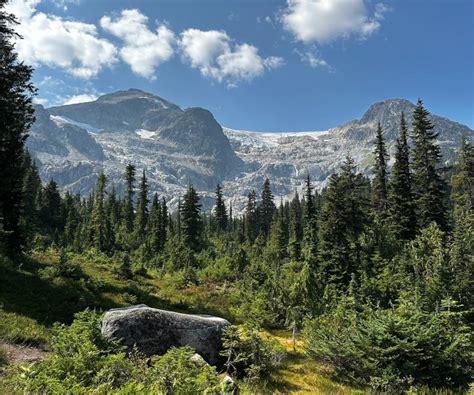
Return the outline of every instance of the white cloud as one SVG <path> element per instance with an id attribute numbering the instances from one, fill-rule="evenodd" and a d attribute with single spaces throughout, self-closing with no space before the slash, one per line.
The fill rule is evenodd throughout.
<path id="1" fill-rule="evenodd" d="M 123 60 L 130 65 L 133 72 L 143 77 L 153 79 L 157 66 L 171 58 L 174 52 L 173 46 L 175 42 L 175 35 L 168 27 L 160 23 L 154 33 L 147 27 L 148 18 L 135 8 L 122 11 L 119 17 L 113 18 L 106 16 L 102 17 L 100 23 L 103 29 L 112 34 L 118 37 L 124 41 L 124 45 L 120 50 L 120 55 Z"/>
<path id="2" fill-rule="evenodd" d="M 258 53 L 258 49 L 254 46 L 249 44 L 232 44 L 231 40 L 226 32 L 213 30 L 209 31 L 204 31 L 196 29 L 188 29 L 181 33 L 179 44 L 181 50 L 184 58 L 188 60 L 193 68 L 199 69 L 202 75 L 212 78 L 220 82 L 225 81 L 229 87 L 235 87 L 238 82 L 243 80 L 249 81 L 263 74 L 266 69 L 273 69 L 282 66 L 284 63 L 283 58 L 275 57 L 262 58 Z"/>
<path id="3" fill-rule="evenodd" d="M 353 35 L 363 38 L 367 37 L 378 29 L 385 13 L 389 10 L 384 4 L 377 4 L 374 14 L 370 16 L 363 0 L 287 0 L 287 6 L 281 18 L 284 28 L 293 34 L 297 40 L 307 43 L 316 42 L 314 43 L 323 44 L 338 38 L 345 38 Z"/>
<path id="4" fill-rule="evenodd" d="M 35 97 L 33 99 L 33 103 L 41 105 L 45 107 L 49 104 L 49 100 L 45 98 Z"/>
<path id="5" fill-rule="evenodd" d="M 33 66 L 44 65 L 61 68 L 74 76 L 86 79 L 96 76 L 104 67 L 110 66 L 116 62 L 116 47 L 108 41 L 99 37 L 95 25 L 74 21 L 66 20 L 60 17 L 37 11 L 36 7 L 41 0 L 13 0 L 7 6 L 7 10 L 15 14 L 21 23 L 15 29 L 24 38 L 17 41 L 16 46 L 20 59 Z"/>
<path id="6" fill-rule="evenodd" d="M 98 96 L 94 94 L 77 94 L 79 95 L 74 95 L 69 97 L 65 99 L 63 103 L 64 105 L 75 104 L 81 103 L 94 101 L 96 100 Z"/>
<path id="7" fill-rule="evenodd" d="M 303 52 L 296 50 L 295 51 L 300 57 L 303 62 L 307 63 L 310 67 L 315 68 L 320 68 L 325 69 L 329 71 L 334 71 L 334 70 L 330 64 L 324 59 L 313 49 L 314 50 L 310 50 Z"/>

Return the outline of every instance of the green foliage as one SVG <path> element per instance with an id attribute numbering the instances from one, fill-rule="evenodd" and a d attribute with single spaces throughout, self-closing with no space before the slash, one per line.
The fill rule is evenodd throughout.
<path id="1" fill-rule="evenodd" d="M 148 366 L 144 357 L 137 353 L 125 354 L 117 344 L 104 340 L 100 333 L 101 314 L 87 310 L 75 315 L 75 319 L 69 327 L 61 325 L 55 326 L 51 343 L 52 355 L 47 359 L 21 371 L 11 380 L 17 390 L 29 393 L 143 393 L 183 394 L 196 393 L 221 393 L 220 379 L 215 369 L 208 365 L 193 361 L 192 357 L 194 353 L 190 348 L 172 349 L 163 356 L 153 358 L 152 367 Z"/>
<path id="2" fill-rule="evenodd" d="M 410 387 L 427 385 L 434 387 L 455 389 L 468 387 L 473 377 L 473 340 L 470 328 L 463 323 L 463 312 L 457 312 L 457 305 L 451 301 L 445 301 L 438 312 L 425 312 L 410 300 L 402 301 L 397 308 L 385 309 L 366 307 L 360 312 L 354 309 L 352 300 L 348 299 L 335 310 L 307 322 L 305 326 L 306 352 L 312 357 L 329 363 L 335 368 L 335 374 L 344 380 L 370 386 L 379 391 L 392 391 Z"/>
<path id="3" fill-rule="evenodd" d="M 221 354 L 225 359 L 225 366 L 227 373 L 231 374 L 237 377 L 244 377 L 249 383 L 256 383 L 260 378 L 267 377 L 281 365 L 284 354 L 282 347 L 276 341 L 265 338 L 258 326 L 251 323 L 243 325 L 227 327 L 223 341 L 224 349 Z"/>
<path id="4" fill-rule="evenodd" d="M 40 325 L 34 319 L 11 312 L 0 310 L 0 338 L 4 341 L 21 344 L 38 345 L 43 345 L 47 343 L 49 338 L 49 331 L 44 326 Z"/>

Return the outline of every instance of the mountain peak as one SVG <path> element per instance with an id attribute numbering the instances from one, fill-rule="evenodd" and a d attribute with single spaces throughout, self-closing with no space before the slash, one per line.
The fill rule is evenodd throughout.
<path id="1" fill-rule="evenodd" d="M 394 117 L 399 117 L 402 111 L 407 115 L 412 112 L 415 105 L 409 101 L 405 99 L 394 98 L 385 100 L 372 104 L 362 117 L 360 121 L 363 123 L 374 122 L 379 122 L 383 123 L 386 119 Z"/>

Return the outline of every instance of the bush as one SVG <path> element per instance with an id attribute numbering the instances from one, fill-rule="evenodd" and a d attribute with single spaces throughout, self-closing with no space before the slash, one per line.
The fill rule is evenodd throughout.
<path id="1" fill-rule="evenodd" d="M 7 363 L 7 356 L 4 350 L 0 347 L 0 368 L 4 365 L 8 364 Z"/>
<path id="2" fill-rule="evenodd" d="M 251 383 L 254 383 L 262 377 L 266 377 L 272 372 L 280 366 L 284 355 L 284 351 L 280 345 L 274 340 L 266 339 L 258 327 L 252 324 L 245 324 L 238 326 L 230 326 L 226 328 L 225 335 L 223 341 L 224 349 L 221 354 L 226 360 L 224 365 L 228 373 L 237 377 L 243 377 Z"/>
<path id="3" fill-rule="evenodd" d="M 16 313 L 7 312 L 0 310 L 0 339 L 15 343 L 24 343 L 32 345 L 39 345 L 46 344 L 50 335 L 47 330 L 33 319 L 16 314 Z"/>
<path id="4" fill-rule="evenodd" d="M 21 368 L 18 374 L 9 379 L 8 388 L 13 388 L 14 392 L 29 393 L 72 393 L 77 394 L 94 393 L 105 394 L 112 393 L 133 394 L 137 393 L 162 394 L 191 394 L 204 393 L 209 394 L 220 393 L 220 378 L 214 368 L 208 365 L 193 361 L 190 357 L 195 353 L 190 348 L 172 349 L 165 355 L 153 358 L 151 362 L 136 352 L 126 353 L 123 348 L 116 343 L 107 341 L 100 334 L 101 314 L 87 310 L 77 314 L 71 326 L 56 325 L 51 342 L 52 355 L 47 359 L 27 368 Z"/>
<path id="5" fill-rule="evenodd" d="M 306 340 L 306 352 L 309 356 L 332 365 L 338 377 L 353 384 L 368 385 L 378 391 L 388 391 L 428 385 L 433 388 L 466 389 L 473 378 L 474 368 L 472 335 L 469 328 L 463 323 L 462 314 L 454 311 L 456 306 L 452 301 L 446 301 L 438 312 L 426 313 L 410 302 L 404 302 L 394 309 L 364 308 L 359 314 L 347 300 L 333 312 L 306 322 L 304 332 Z"/>

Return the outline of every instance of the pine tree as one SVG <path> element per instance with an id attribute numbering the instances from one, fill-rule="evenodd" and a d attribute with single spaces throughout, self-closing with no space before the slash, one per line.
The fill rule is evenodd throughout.
<path id="1" fill-rule="evenodd" d="M 224 200 L 223 199 L 222 190 L 221 186 L 217 183 L 216 192 L 216 196 L 215 201 L 214 212 L 217 228 L 222 231 L 227 229 L 228 225 L 228 218 Z"/>
<path id="2" fill-rule="evenodd" d="M 300 201 L 299 196 L 297 192 L 295 192 L 295 195 L 291 202 L 290 207 L 289 232 L 289 237 L 288 252 L 291 259 L 298 260 L 301 258 L 301 244 L 303 235 L 302 222 L 302 210 Z"/>
<path id="3" fill-rule="evenodd" d="M 425 109 L 421 100 L 419 100 L 413 114 L 413 130 L 412 139 L 414 144 L 413 155 L 413 182 L 416 212 L 419 226 L 422 228 L 426 227 L 432 222 L 437 223 L 440 228 L 445 229 L 447 224 L 446 217 L 446 211 L 444 203 L 444 197 L 446 186 L 440 175 L 438 167 L 441 160 L 441 152 L 439 147 L 436 143 L 437 134 L 433 132 L 433 126 L 429 118 L 429 112 Z"/>
<path id="4" fill-rule="evenodd" d="M 264 182 L 261 196 L 261 200 L 258 211 L 259 211 L 260 223 L 260 229 L 263 235 L 267 236 L 269 232 L 272 221 L 276 208 L 274 200 L 273 194 L 270 187 L 270 182 L 267 177 Z"/>
<path id="5" fill-rule="evenodd" d="M 352 158 L 348 157 L 342 166 L 340 174 L 334 174 L 330 177 L 329 186 L 326 192 L 322 209 L 319 236 L 319 261 L 321 265 L 321 275 L 324 282 L 335 284 L 338 288 L 346 289 L 351 279 L 352 274 L 359 270 L 361 262 L 360 251 L 360 237 L 368 221 L 368 199 L 366 191 L 368 187 L 366 179 L 354 172 L 355 167 Z"/>
<path id="6" fill-rule="evenodd" d="M 159 201 L 158 195 L 159 194 L 155 193 L 152 200 L 149 216 L 149 220 L 147 226 L 150 243 L 151 248 L 154 253 L 158 253 L 161 249 L 161 237 L 162 239 L 161 230 L 161 205 Z"/>
<path id="7" fill-rule="evenodd" d="M 258 221 L 257 200 L 256 202 L 257 196 L 255 190 L 252 190 L 248 195 L 248 197 L 245 211 L 244 222 L 244 228 L 245 236 L 248 241 L 253 242 L 257 236 L 258 230 Z"/>
<path id="8" fill-rule="evenodd" d="M 400 129 L 399 136 L 396 141 L 395 161 L 392 170 L 388 186 L 389 194 L 388 198 L 389 202 L 389 219 L 388 221 L 390 229 L 398 240 L 409 240 L 414 238 L 416 230 L 416 219 L 414 207 L 412 188 L 412 177 L 410 171 L 410 157 L 407 137 L 408 131 L 404 115 L 402 112 L 400 122 Z"/>
<path id="9" fill-rule="evenodd" d="M 37 229 L 39 224 L 39 205 L 41 194 L 42 185 L 38 170 L 28 151 L 25 151 L 23 167 L 24 167 L 25 171 L 23 187 L 24 204 L 21 225 L 22 223 L 22 228 L 30 240 L 31 237 Z"/>
<path id="10" fill-rule="evenodd" d="M 470 210 L 474 210 L 474 147 L 472 143 L 467 140 L 467 138 L 463 137 L 461 143 L 458 155 L 458 160 L 455 169 L 455 173 L 452 178 L 451 182 L 452 188 L 452 199 L 455 204 Z"/>
<path id="11" fill-rule="evenodd" d="M 91 240 L 94 246 L 100 251 L 106 251 L 107 246 L 106 231 L 106 227 L 105 194 L 105 190 L 107 179 L 104 173 L 103 173 L 98 176 L 96 187 L 94 202 L 94 206 L 92 211 L 90 229 Z"/>
<path id="12" fill-rule="evenodd" d="M 278 262 L 287 256 L 287 249 L 288 241 L 286 235 L 286 230 L 284 217 L 282 209 L 278 211 L 273 217 L 271 228 L 266 250 L 267 258 L 271 264 L 278 264 Z"/>
<path id="13" fill-rule="evenodd" d="M 46 186 L 43 191 L 41 196 L 40 213 L 41 223 L 42 228 L 47 230 L 51 236 L 55 237 L 58 230 L 60 226 L 61 219 L 60 215 L 61 207 L 61 197 L 57 187 L 57 183 L 52 179 Z"/>
<path id="14" fill-rule="evenodd" d="M 380 219 L 384 219 L 388 208 L 387 199 L 387 166 L 388 156 L 383 135 L 381 124 L 379 122 L 377 127 L 374 154 L 375 159 L 374 168 L 374 172 L 375 176 L 372 183 L 372 203 L 376 214 Z"/>
<path id="15" fill-rule="evenodd" d="M 313 188 L 309 174 L 308 173 L 305 184 L 304 207 L 304 250 L 306 258 L 310 259 L 315 257 L 317 253 L 318 241 L 318 234 L 317 211 L 315 199 L 313 193 Z"/>
<path id="16" fill-rule="evenodd" d="M 137 237 L 137 241 L 140 243 L 144 239 L 146 230 L 146 226 L 148 218 L 148 205 L 149 201 L 148 196 L 148 184 L 145 172 L 145 170 L 143 170 L 142 178 L 141 179 L 138 198 L 136 211 L 135 218 L 135 233 Z"/>
<path id="17" fill-rule="evenodd" d="M 195 189 L 190 184 L 184 196 L 180 212 L 181 216 L 181 231 L 182 239 L 186 246 L 195 251 L 201 250 L 202 244 L 203 225 L 201 215 L 201 206 L 199 197 Z"/>
<path id="18" fill-rule="evenodd" d="M 164 247 L 168 237 L 168 228 L 170 221 L 166 200 L 163 196 L 162 201 L 160 207 L 161 208 L 160 213 L 160 223 L 159 223 L 161 239 L 160 240 L 160 249 L 162 250 Z"/>
<path id="19" fill-rule="evenodd" d="M 12 28 L 17 22 L 14 16 L 3 11 L 7 0 L 0 0 L 0 123 L 1 127 L 0 142 L 0 248 L 2 243 L 9 254 L 14 254 L 20 251 L 25 242 L 20 223 L 24 200 L 23 191 L 23 185 L 25 170 L 23 165 L 24 153 L 24 147 L 28 130 L 34 120 L 32 102 L 32 97 L 36 91 L 30 81 L 32 73 L 32 68 L 18 61 L 18 56 L 14 49 L 12 41 L 19 37 Z"/>
<path id="20" fill-rule="evenodd" d="M 129 163 L 126 167 L 125 172 L 126 189 L 126 193 L 125 198 L 123 202 L 123 218 L 125 225 L 126 231 L 130 233 L 133 231 L 134 217 L 134 207 L 133 200 L 134 192 L 135 174 L 136 170 L 135 166 Z"/>

